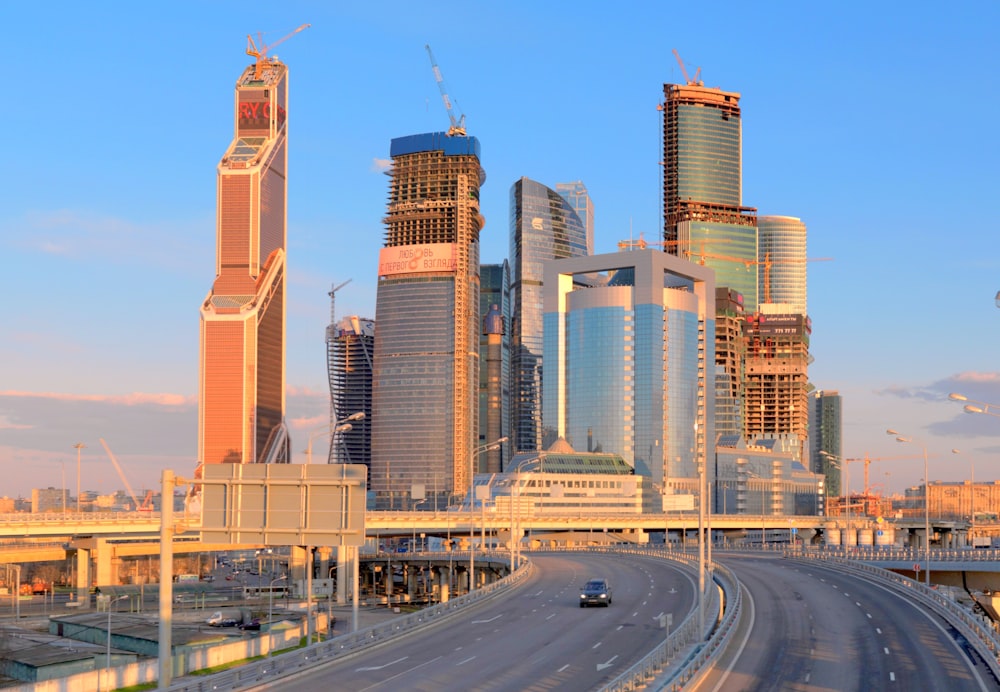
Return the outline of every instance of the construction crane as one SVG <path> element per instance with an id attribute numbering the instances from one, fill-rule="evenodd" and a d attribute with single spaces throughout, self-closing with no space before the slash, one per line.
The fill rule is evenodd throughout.
<path id="1" fill-rule="evenodd" d="M 113 464 L 129 495 L 137 512 L 140 508 L 140 504 L 132 488 L 116 458 L 103 438 L 99 438 L 101 443 Z M 150 495 L 147 499 L 151 499 L 151 490 Z"/>
<path id="2" fill-rule="evenodd" d="M 820 261 L 833 261 L 832 257 L 792 259 L 770 260 L 770 253 L 765 253 L 765 259 L 759 262 L 763 267 L 763 284 L 764 290 L 763 303 L 770 303 L 771 294 L 770 287 L 770 277 L 771 267 L 775 264 L 802 264 L 807 262 Z"/>
<path id="3" fill-rule="evenodd" d="M 260 80 L 265 67 L 271 65 L 274 60 L 267 57 L 268 51 L 298 33 L 311 26 L 310 24 L 303 24 L 290 33 L 275 41 L 269 45 L 264 45 L 261 32 L 257 34 L 258 39 L 255 43 L 251 35 L 247 36 L 247 46 L 246 53 L 256 59 L 254 74 L 254 80 Z"/>
<path id="4" fill-rule="evenodd" d="M 425 48 L 429 56 L 436 81 L 450 121 L 450 126 L 447 132 L 448 136 L 466 136 L 464 112 L 456 119 L 452 106 L 452 102 L 447 93 L 442 74 L 429 45 L 425 43 Z"/>
<path id="5" fill-rule="evenodd" d="M 673 49 L 673 53 L 679 65 L 687 85 L 690 86 L 703 86 L 703 82 L 698 79 L 700 75 L 700 67 L 697 68 L 694 79 L 690 79 L 683 62 L 677 50 Z"/>
<path id="6" fill-rule="evenodd" d="M 913 455 L 872 458 L 866 454 L 864 458 L 849 458 L 845 460 L 849 463 L 864 463 L 864 494 L 866 498 L 869 494 L 870 488 L 869 470 L 871 462 L 881 461 L 922 459 L 924 456 Z"/>
<path id="7" fill-rule="evenodd" d="M 689 245 L 697 245 L 701 250 L 697 253 L 691 250 L 683 250 L 678 254 L 682 254 L 690 260 L 692 255 L 697 255 L 703 258 L 700 264 L 704 265 L 705 245 L 713 243 L 727 243 L 734 242 L 730 239 L 722 238 L 708 238 L 688 240 L 654 241 L 645 241 L 641 233 L 638 240 L 625 240 L 617 242 L 619 250 L 644 249 L 649 246 L 657 246 L 665 249 Z"/>

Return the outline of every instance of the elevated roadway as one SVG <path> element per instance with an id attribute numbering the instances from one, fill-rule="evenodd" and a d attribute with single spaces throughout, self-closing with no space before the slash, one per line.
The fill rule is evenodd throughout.
<path id="1" fill-rule="evenodd" d="M 581 553 L 533 553 L 530 558 L 536 566 L 532 576 L 509 594 L 436 625 L 330 664 L 311 664 L 307 671 L 281 681 L 282 690 L 350 689 L 359 690 L 418 689 L 463 692 L 470 690 L 512 691 L 535 690 L 578 692 L 602 687 L 663 640 L 666 633 L 660 625 L 661 615 L 671 614 L 677 623 L 694 608 L 696 588 L 691 574 L 676 564 L 655 558 Z M 613 603 L 607 608 L 579 608 L 579 590 L 585 581 L 594 577 L 608 578 L 613 588 Z M 258 689 L 274 689 L 274 681 Z"/>
<path id="2" fill-rule="evenodd" d="M 805 563 L 773 557 L 717 554 L 716 558 L 735 572 L 743 584 L 751 615 L 734 640 L 734 644 L 699 689 L 727 691 L 794 689 L 822 689 L 862 692 L 881 689 L 970 691 L 999 690 L 1000 685 L 966 640 L 947 622 L 892 589 L 856 576 L 825 567 L 822 563 Z"/>

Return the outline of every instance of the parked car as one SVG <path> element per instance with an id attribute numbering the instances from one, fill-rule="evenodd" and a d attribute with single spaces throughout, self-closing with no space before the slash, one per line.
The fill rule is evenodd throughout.
<path id="1" fill-rule="evenodd" d="M 589 605 L 610 606 L 612 602 L 612 591 L 607 579 L 591 579 L 582 587 L 580 597 L 580 607 L 582 608 Z"/>

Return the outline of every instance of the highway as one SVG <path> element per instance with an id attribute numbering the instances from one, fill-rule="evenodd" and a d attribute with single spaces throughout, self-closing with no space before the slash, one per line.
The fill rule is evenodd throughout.
<path id="1" fill-rule="evenodd" d="M 738 556 L 717 553 L 714 557 L 736 573 L 746 590 L 752 621 L 744 632 L 737 632 L 733 645 L 698 690 L 717 692 L 748 692 L 770 690 L 833 690 L 853 692 L 876 690 L 998 690 L 1000 686 L 974 652 L 946 622 L 886 588 L 822 566 L 778 558 Z"/>
<path id="2" fill-rule="evenodd" d="M 543 553 L 530 555 L 536 566 L 533 576 L 510 593 L 441 624 L 338 662 L 320 664 L 301 674 L 281 680 L 282 692 L 345 689 L 356 692 L 376 690 L 433 690 L 437 692 L 559 690 L 578 692 L 606 684 L 663 640 L 667 632 L 659 626 L 657 616 L 670 612 L 678 624 L 693 608 L 696 589 L 691 575 L 672 563 L 662 560 L 601 554 L 569 553 Z M 607 577 L 613 587 L 613 604 L 606 608 L 579 608 L 579 591 L 586 580 L 593 577 Z"/>

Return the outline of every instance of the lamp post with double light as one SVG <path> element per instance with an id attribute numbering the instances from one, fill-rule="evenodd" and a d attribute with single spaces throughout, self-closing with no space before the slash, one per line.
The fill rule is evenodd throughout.
<path id="1" fill-rule="evenodd" d="M 923 444 L 910 437 L 903 436 L 893 429 L 887 429 L 886 434 L 894 436 L 897 442 L 915 444 L 922 449 L 924 465 L 924 481 L 925 547 L 925 585 L 929 588 L 931 583 L 930 576 L 930 546 L 931 538 L 929 516 L 929 484 L 928 461 L 927 449 Z"/>
<path id="2" fill-rule="evenodd" d="M 329 424 L 314 432 L 309 436 L 306 451 L 306 464 L 311 464 L 312 448 L 312 443 L 315 438 L 322 435 L 329 435 L 331 439 L 331 446 L 333 445 L 337 434 L 351 431 L 353 426 L 350 423 L 365 419 L 365 412 L 361 411 L 351 415 L 334 423 Z"/>
<path id="3" fill-rule="evenodd" d="M 949 399 L 961 402 L 972 402 L 967 404 L 962 408 L 965 412 L 969 413 L 990 415 L 996 417 L 1000 417 L 1000 411 L 990 409 L 1000 409 L 1000 405 L 977 401 L 958 393 L 949 393 Z"/>
<path id="4" fill-rule="evenodd" d="M 469 547 L 470 551 L 469 568 L 469 582 L 468 591 L 471 592 L 474 588 L 475 579 L 474 575 L 475 531 L 475 496 L 474 492 L 475 460 L 483 453 L 497 449 L 504 443 L 508 441 L 508 437 L 504 436 L 494 441 L 476 448 L 470 457 L 469 468 L 469 489 L 468 496 L 469 510 L 470 540 Z"/>
<path id="5" fill-rule="evenodd" d="M 974 467 L 974 463 L 970 456 L 970 490 L 971 494 L 970 499 L 970 519 L 969 536 L 972 547 L 975 547 L 974 538 L 975 540 L 975 529 L 976 493 Z M 963 454 L 960 450 L 952 448 L 952 453 L 958 455 Z"/>
<path id="6" fill-rule="evenodd" d="M 840 470 L 844 480 L 844 499 L 846 534 L 841 540 L 846 551 L 850 545 L 848 537 L 851 532 L 850 503 L 851 502 L 849 486 L 849 460 L 845 460 L 839 456 L 833 455 L 821 450 L 819 454 L 828 459 L 831 465 Z"/>
<path id="7" fill-rule="evenodd" d="M 80 441 L 72 446 L 77 450 L 77 489 L 76 508 L 76 512 L 80 514 L 81 508 L 80 501 L 81 487 L 81 450 L 87 446 Z"/>

